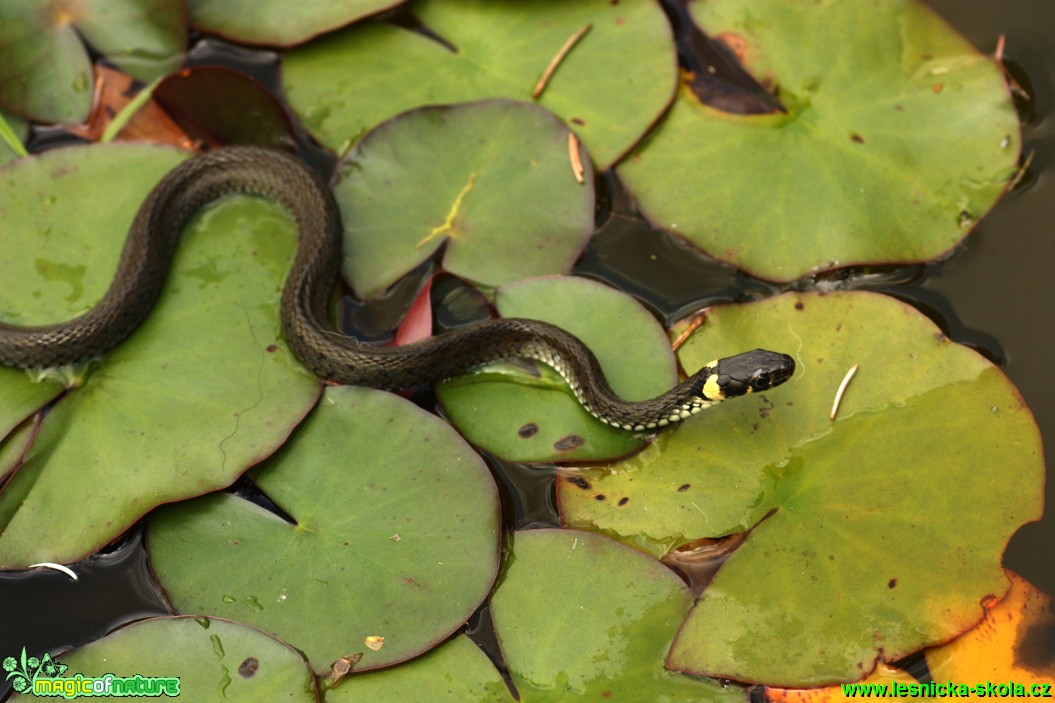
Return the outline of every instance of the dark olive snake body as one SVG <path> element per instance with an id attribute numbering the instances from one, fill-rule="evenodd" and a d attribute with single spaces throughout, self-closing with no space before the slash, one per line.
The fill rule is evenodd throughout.
<path id="1" fill-rule="evenodd" d="M 24 368 L 44 368 L 82 361 L 104 354 L 129 336 L 151 311 L 164 285 L 182 230 L 203 206 L 229 193 L 246 193 L 275 200 L 293 216 L 300 236 L 297 251 L 282 293 L 281 320 L 284 337 L 297 358 L 317 376 L 344 384 L 391 389 L 408 388 L 448 378 L 491 361 L 513 357 L 538 359 L 558 369 L 587 411 L 605 423 L 629 430 L 645 430 L 673 423 L 725 398 L 774 387 L 791 377 L 795 362 L 787 355 L 758 350 L 715 361 L 670 391 L 650 400 L 629 403 L 613 393 L 593 353 L 572 334 L 546 323 L 520 319 L 487 320 L 406 346 L 378 347 L 362 345 L 338 332 L 328 317 L 328 304 L 340 270 L 342 231 L 340 213 L 328 187 L 316 173 L 287 152 L 262 147 L 240 146 L 213 150 L 186 161 L 167 175 L 151 192 L 138 211 L 127 238 L 114 278 L 103 298 L 88 312 L 70 321 L 49 326 L 23 327 L 0 323 L 0 364 Z"/>

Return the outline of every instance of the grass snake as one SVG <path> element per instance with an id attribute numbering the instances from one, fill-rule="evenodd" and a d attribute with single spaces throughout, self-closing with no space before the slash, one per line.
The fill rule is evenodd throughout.
<path id="1" fill-rule="evenodd" d="M 299 235 L 298 248 L 281 296 L 281 324 L 286 341 L 298 359 L 317 376 L 345 384 L 391 389 L 408 388 L 449 378 L 490 361 L 515 357 L 537 359 L 559 371 L 584 408 L 604 423 L 628 430 L 648 430 L 679 421 L 720 400 L 778 386 L 793 374 L 795 363 L 789 356 L 759 349 L 711 362 L 693 376 L 657 398 L 635 402 L 623 400 L 611 389 L 594 354 L 576 337 L 562 329 L 542 322 L 522 319 L 498 319 L 479 322 L 405 346 L 381 347 L 362 345 L 338 332 L 327 314 L 341 259 L 342 228 L 339 211 L 327 183 L 298 159 L 282 150 L 251 146 L 238 146 L 215 149 L 186 161 L 165 176 L 141 205 L 125 242 L 115 275 L 103 298 L 87 312 L 71 321 L 45 326 L 17 326 L 0 323 L 0 365 L 36 369 L 84 361 L 107 352 L 129 336 L 148 315 L 163 287 L 181 232 L 201 207 L 231 192 L 258 195 L 275 200 L 293 216 Z"/>

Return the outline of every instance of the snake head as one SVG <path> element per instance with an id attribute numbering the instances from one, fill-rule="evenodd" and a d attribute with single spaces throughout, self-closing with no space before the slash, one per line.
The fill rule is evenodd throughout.
<path id="1" fill-rule="evenodd" d="M 785 382 L 793 375 L 795 368 L 795 361 L 788 355 L 760 349 L 713 361 L 705 366 L 698 375 L 699 379 L 698 396 L 707 401 L 714 402 L 751 393 L 764 391 L 775 387 Z"/>

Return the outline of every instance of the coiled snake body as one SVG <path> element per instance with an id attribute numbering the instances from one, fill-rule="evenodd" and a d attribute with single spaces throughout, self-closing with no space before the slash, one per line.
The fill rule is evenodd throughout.
<path id="1" fill-rule="evenodd" d="M 770 388 L 787 380 L 794 371 L 794 361 L 787 355 L 758 350 L 712 362 L 670 391 L 650 400 L 629 403 L 613 393 L 593 353 L 571 333 L 542 322 L 518 319 L 487 320 L 399 348 L 364 346 L 338 333 L 326 312 L 339 269 L 342 230 L 339 212 L 328 187 L 317 174 L 287 152 L 262 147 L 242 146 L 212 150 L 185 162 L 168 174 L 152 191 L 138 211 L 126 241 L 114 279 L 103 298 L 88 312 L 70 321 L 49 326 L 23 327 L 0 323 L 0 364 L 24 368 L 44 368 L 82 361 L 101 355 L 127 338 L 149 313 L 162 289 L 182 230 L 202 206 L 229 193 L 250 193 L 275 200 L 293 215 L 299 234 L 299 246 L 282 294 L 281 319 L 285 339 L 298 359 L 319 377 L 341 383 L 391 389 L 407 388 L 448 378 L 490 361 L 513 357 L 537 358 L 559 371 L 584 407 L 602 422 L 628 430 L 646 430 L 673 423 L 725 398 Z"/>

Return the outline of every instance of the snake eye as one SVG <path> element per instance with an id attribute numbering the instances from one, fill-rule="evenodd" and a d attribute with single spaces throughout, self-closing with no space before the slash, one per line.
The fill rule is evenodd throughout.
<path id="1" fill-rule="evenodd" d="M 771 385 L 769 376 L 763 369 L 757 369 L 752 375 L 749 381 L 751 388 L 756 391 L 760 391 L 769 389 Z"/>

